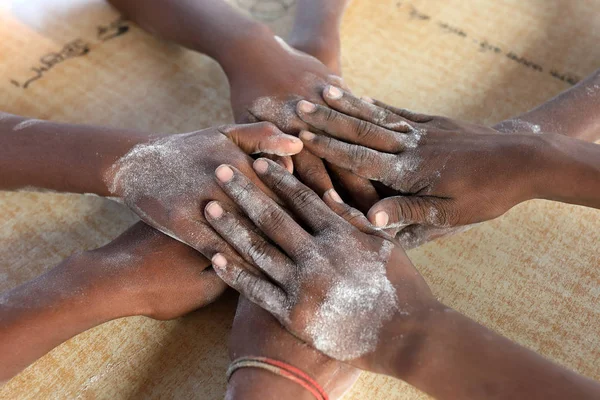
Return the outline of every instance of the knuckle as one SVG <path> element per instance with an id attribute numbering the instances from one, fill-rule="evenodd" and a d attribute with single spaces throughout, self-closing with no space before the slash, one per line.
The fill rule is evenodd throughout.
<path id="1" fill-rule="evenodd" d="M 324 116 L 326 121 L 329 122 L 334 122 L 339 118 L 339 114 L 335 111 L 331 109 L 327 108 L 321 108 L 323 111 Z"/>
<path id="2" fill-rule="evenodd" d="M 302 187 L 293 189 L 290 195 L 291 201 L 299 207 L 310 206 L 315 203 L 316 196 L 313 192 Z"/>
<path id="3" fill-rule="evenodd" d="M 359 165 L 366 165 L 374 161 L 373 158 L 372 153 L 369 152 L 366 148 L 357 146 L 352 146 L 354 147 L 351 147 L 350 155 L 355 162 Z"/>
<path id="4" fill-rule="evenodd" d="M 356 126 L 356 135 L 358 139 L 364 140 L 368 139 L 373 135 L 374 131 L 374 125 L 368 122 L 369 121 L 359 120 L 357 125 Z"/>
<path id="5" fill-rule="evenodd" d="M 251 244 L 248 250 L 248 256 L 258 265 L 259 265 L 270 258 L 269 245 L 264 241 L 260 241 Z"/>
<path id="6" fill-rule="evenodd" d="M 268 226 L 272 229 L 277 230 L 281 228 L 283 224 L 284 220 L 284 214 L 282 210 L 275 206 L 269 206 L 258 215 L 257 220 L 258 225 L 263 226 Z"/>

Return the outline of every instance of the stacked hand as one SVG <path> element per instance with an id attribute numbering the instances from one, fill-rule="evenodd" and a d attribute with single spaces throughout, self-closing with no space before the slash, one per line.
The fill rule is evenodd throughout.
<path id="1" fill-rule="evenodd" d="M 259 121 L 269 121 L 286 133 L 297 135 L 300 131 L 308 129 L 309 125 L 300 118 L 295 111 L 297 103 L 302 99 L 325 105 L 320 93 L 329 85 L 343 85 L 343 80 L 315 58 L 292 48 L 280 38 L 276 37 L 271 40 L 265 40 L 262 47 L 254 50 L 253 54 L 248 56 L 251 62 L 240 64 L 236 70 L 227 70 L 231 88 L 231 100 L 236 122 L 243 123 Z M 304 183 L 321 195 L 334 186 L 322 160 L 307 151 L 303 151 L 293 157 L 294 168 Z M 345 189 L 356 204 L 365 211 L 378 200 L 377 194 L 370 182 L 351 173 L 346 169 L 328 165 L 330 171 L 341 186 Z M 291 170 L 292 160 L 288 157 L 284 157 L 277 162 Z"/>
<path id="2" fill-rule="evenodd" d="M 295 154 L 302 149 L 302 143 L 296 138 L 284 134 L 271 124 L 264 122 L 250 125 L 234 125 L 207 129 L 192 133 L 166 136 L 156 140 L 136 146 L 107 171 L 106 180 L 110 191 L 115 195 L 123 198 L 127 205 L 151 226 L 191 246 L 205 255 L 209 255 L 208 250 L 216 247 L 229 254 L 228 246 L 206 223 L 202 211 L 208 200 L 216 198 L 224 201 L 224 206 L 234 212 L 232 204 L 214 181 L 213 172 L 216 167 L 224 162 L 230 163 L 246 173 L 270 195 L 274 196 L 253 173 L 249 153 L 262 152 L 283 155 Z"/>
<path id="3" fill-rule="evenodd" d="M 375 204 L 368 212 L 368 217 L 377 227 L 389 229 L 394 233 L 399 231 L 399 239 L 406 248 L 411 248 L 442 233 L 447 233 L 451 228 L 483 221 L 499 216 L 518 203 L 534 197 L 535 153 L 542 144 L 538 134 L 505 135 L 491 128 L 441 117 L 418 114 L 379 103 L 359 99 L 331 85 L 322 93 L 327 106 L 303 101 L 298 104 L 297 113 L 314 131 L 325 135 L 303 131 L 300 136 L 307 150 L 335 165 L 350 170 L 360 176 L 384 184 L 389 197 Z"/>
<path id="4" fill-rule="evenodd" d="M 252 221 L 251 225 L 226 209 L 220 201 L 212 201 L 206 208 L 206 218 L 213 227 L 246 261 L 257 265 L 260 275 L 238 261 L 216 251 L 212 259 L 214 268 L 222 279 L 252 301 L 270 312 L 291 332 L 330 357 L 350 363 L 355 366 L 374 368 L 375 357 L 380 362 L 388 357 L 381 348 L 383 333 L 392 331 L 410 336 L 411 330 L 428 310 L 437 305 L 435 298 L 400 246 L 390 237 L 375 228 L 358 212 L 339 202 L 333 191 L 325 195 L 325 203 L 311 190 L 297 180 L 283 168 L 270 160 L 260 159 L 254 163 L 254 169 L 261 179 L 301 221 L 296 223 L 279 205 L 266 195 L 241 172 L 232 166 L 220 166 L 216 173 L 221 187 Z"/>

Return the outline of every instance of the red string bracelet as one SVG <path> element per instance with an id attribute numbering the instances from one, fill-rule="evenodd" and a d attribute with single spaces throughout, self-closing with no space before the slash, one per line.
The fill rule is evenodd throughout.
<path id="1" fill-rule="evenodd" d="M 242 357 L 235 360 L 231 363 L 227 371 L 227 380 L 229 381 L 234 372 L 239 369 L 249 367 L 265 369 L 277 375 L 284 377 L 297 383 L 314 395 L 317 400 L 330 400 L 327 394 L 324 390 L 315 380 L 299 369 L 284 362 L 264 357 L 252 356 L 247 357 Z"/>

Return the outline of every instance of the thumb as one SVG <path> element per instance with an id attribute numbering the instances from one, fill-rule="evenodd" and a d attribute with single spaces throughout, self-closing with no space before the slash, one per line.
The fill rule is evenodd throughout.
<path id="1" fill-rule="evenodd" d="M 228 125 L 219 128 L 219 131 L 226 136 L 246 153 L 251 154 L 259 153 L 272 154 L 280 156 L 288 156 L 297 154 L 302 150 L 303 146 L 302 141 L 295 137 L 284 133 L 271 123 L 265 122 L 241 125 Z"/>
<path id="2" fill-rule="evenodd" d="M 375 204 L 369 211 L 367 215 L 373 225 L 380 228 L 401 227 L 417 224 L 418 225 L 426 225 L 438 227 L 446 227 L 453 225 L 450 219 L 448 210 L 451 206 L 451 200 L 433 197 L 411 196 L 396 196 L 384 199 Z"/>

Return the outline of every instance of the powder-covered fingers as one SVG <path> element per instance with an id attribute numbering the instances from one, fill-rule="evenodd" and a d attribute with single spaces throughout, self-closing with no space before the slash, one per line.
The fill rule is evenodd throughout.
<path id="1" fill-rule="evenodd" d="M 237 169 L 227 165 L 220 165 L 216 171 L 217 181 L 226 194 L 235 202 L 263 233 L 289 255 L 293 256 L 308 243 L 312 240 L 312 236 L 303 229 L 287 213 Z M 282 170 L 286 170 L 271 161 L 267 161 Z"/>
<path id="2" fill-rule="evenodd" d="M 322 131 L 331 136 L 351 143 L 364 145 L 377 150 L 394 153 L 401 151 L 406 147 L 406 134 L 395 132 L 372 123 L 367 120 L 355 118 L 341 113 L 330 108 L 308 102 L 303 100 L 298 103 L 297 108 L 297 112 L 300 117 L 315 129 Z M 412 132 L 412 128 L 408 127 L 405 131 Z M 404 125 L 408 126 L 406 122 L 402 121 Z"/>
<path id="3" fill-rule="evenodd" d="M 367 101 L 376 106 L 391 112 L 410 121 L 417 123 L 426 123 L 432 121 L 435 117 L 428 115 L 414 112 L 406 109 L 394 107 L 380 101 L 374 99 L 370 99 Z"/>
<path id="4" fill-rule="evenodd" d="M 287 317 L 287 312 L 285 305 L 287 302 L 287 296 L 283 290 L 263 277 L 258 276 L 252 273 L 247 269 L 232 261 L 221 254 L 218 253 L 213 256 L 212 261 L 213 267 L 221 279 L 226 283 L 251 301 L 270 312 L 281 321 Z"/>
<path id="5" fill-rule="evenodd" d="M 331 225 L 333 218 L 335 215 L 319 197 L 317 194 L 299 181 L 292 175 L 275 163 L 266 159 L 260 159 L 255 161 L 254 166 L 254 170 L 264 183 L 285 203 L 286 207 L 306 224 L 314 232 L 320 231 Z"/>
<path id="6" fill-rule="evenodd" d="M 300 136 L 307 150 L 333 164 L 350 171 L 362 177 L 379 181 L 388 185 L 387 177 L 392 175 L 391 170 L 395 164 L 397 156 L 392 154 L 380 152 L 363 146 L 346 143 L 326 136 L 316 135 L 307 131 L 302 131 Z"/>
<path id="7" fill-rule="evenodd" d="M 364 232 L 369 232 L 372 225 L 363 213 L 343 202 L 338 193 L 333 189 L 324 194 L 323 200 L 330 208 L 333 211 L 349 223 L 358 229 Z"/>
<path id="8" fill-rule="evenodd" d="M 330 107 L 342 113 L 377 125 L 394 131 L 406 133 L 411 132 L 414 128 L 410 120 L 388 108 L 380 107 L 372 102 L 366 101 L 357 97 L 334 86 L 327 86 L 323 92 L 323 98 Z"/>
<path id="9" fill-rule="evenodd" d="M 226 136 L 245 152 L 249 154 L 263 153 L 281 156 L 289 156 L 299 153 L 302 149 L 302 142 L 297 138 L 293 136 L 285 134 L 274 125 L 267 122 L 260 122 L 260 123 L 240 125 L 227 125 L 218 128 L 221 133 Z"/>
<path id="10" fill-rule="evenodd" d="M 270 244 L 267 240 L 245 223 L 241 217 L 224 209 L 217 200 L 208 204 L 205 209 L 205 215 L 208 221 L 211 225 L 219 234 L 223 238 L 234 247 L 238 254 L 242 256 L 249 263 L 256 266 L 273 280 L 279 283 L 285 282 L 290 275 L 294 270 L 290 260 L 274 246 Z"/>

